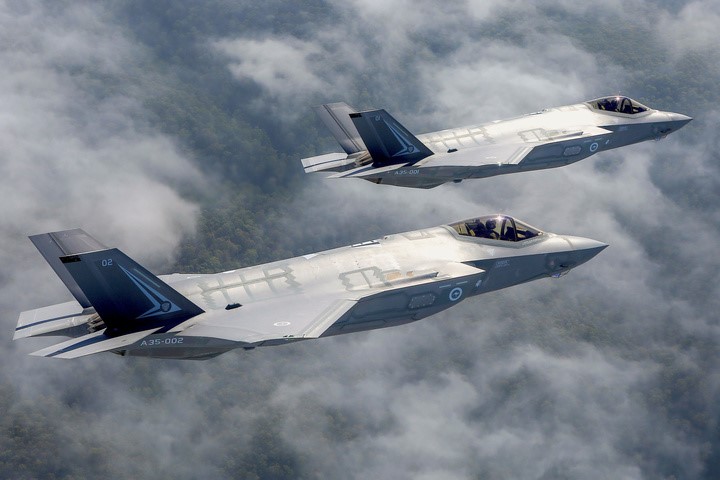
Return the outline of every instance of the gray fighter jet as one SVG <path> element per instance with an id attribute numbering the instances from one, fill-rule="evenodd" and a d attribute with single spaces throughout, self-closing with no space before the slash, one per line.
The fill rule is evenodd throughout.
<path id="1" fill-rule="evenodd" d="M 357 112 L 345 103 L 326 104 L 316 108 L 317 113 L 343 148 L 345 153 L 333 153 L 302 159 L 305 172 L 331 172 L 330 178 L 359 178 L 376 183 L 418 188 L 432 188 L 447 182 L 557 167 L 576 162 L 601 151 L 663 137 L 683 127 L 691 118 L 681 114 L 654 110 L 626 97 L 610 96 L 578 104 L 547 109 L 512 119 L 441 131 L 415 136 L 384 110 Z"/>
<path id="2" fill-rule="evenodd" d="M 404 324 L 438 313 L 472 296 L 545 277 L 558 277 L 597 255 L 607 245 L 591 239 L 547 233 L 505 215 L 491 215 L 431 228 L 385 236 L 381 239 L 253 267 L 212 274 L 155 276 L 117 249 L 106 247 L 80 229 L 35 235 L 30 238 L 76 300 L 21 313 L 13 339 L 35 336 L 68 336 L 72 339 L 37 351 L 33 355 L 58 358 L 74 358 L 105 351 L 126 355 L 186 359 L 205 359 L 239 347 L 246 349 Z"/>

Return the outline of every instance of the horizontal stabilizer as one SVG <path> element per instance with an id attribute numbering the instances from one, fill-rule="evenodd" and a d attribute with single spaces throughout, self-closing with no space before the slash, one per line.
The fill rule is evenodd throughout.
<path id="1" fill-rule="evenodd" d="M 370 165 L 358 167 L 344 172 L 334 173 L 327 178 L 360 178 L 373 177 L 379 174 L 395 170 L 400 166 L 396 165 L 390 165 L 382 167 L 374 167 Z"/>
<path id="2" fill-rule="evenodd" d="M 331 153 L 327 154 L 301 159 L 305 173 L 311 173 L 321 171 L 335 171 L 335 169 L 340 169 L 348 165 L 354 164 L 355 160 L 356 159 L 348 157 L 348 155 L 340 153 Z"/>
<path id="3" fill-rule="evenodd" d="M 33 336 L 48 335 L 54 332 L 60 332 L 67 329 L 86 324 L 89 318 L 94 315 L 94 311 L 90 310 L 88 314 L 76 301 L 74 301 L 64 303 L 22 312 L 20 315 L 13 339 L 25 338 Z"/>
<path id="4" fill-rule="evenodd" d="M 115 337 L 107 337 L 103 331 L 93 333 L 42 349 L 31 354 L 34 356 L 70 359 L 113 350 L 120 350 L 159 330 L 159 328 L 152 329 Z"/>

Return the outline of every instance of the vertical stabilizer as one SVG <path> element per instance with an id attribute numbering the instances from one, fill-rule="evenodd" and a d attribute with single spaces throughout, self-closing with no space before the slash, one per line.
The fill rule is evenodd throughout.
<path id="1" fill-rule="evenodd" d="M 402 163 L 414 163 L 433 154 L 431 150 L 419 140 L 388 113 L 383 109 L 349 114 L 352 120 L 364 142 L 373 160 L 373 165 L 377 167 Z"/>
<path id="2" fill-rule="evenodd" d="M 80 287 L 104 322 L 107 328 L 106 333 L 109 336 L 121 335 L 154 327 L 171 328 L 204 311 L 117 249 L 109 249 L 64 257 L 60 258 L 70 274 Z"/>
<path id="3" fill-rule="evenodd" d="M 367 150 L 355 126 L 350 118 L 350 114 L 355 113 L 355 109 L 343 102 L 339 102 L 313 107 L 316 113 L 339 143 L 348 155 Z"/>
<path id="4" fill-rule="evenodd" d="M 64 231 L 35 235 L 28 237 L 82 307 L 87 308 L 91 306 L 90 302 L 62 263 L 60 258 L 69 255 L 97 250 L 102 250 L 108 248 L 80 229 L 73 229 Z"/>
<path id="5" fill-rule="evenodd" d="M 77 229 L 34 236 L 30 238 L 83 307 L 92 306 L 106 325 L 105 335 L 112 337 L 154 328 L 165 331 L 204 311 L 119 250 L 106 248 L 82 230 Z"/>

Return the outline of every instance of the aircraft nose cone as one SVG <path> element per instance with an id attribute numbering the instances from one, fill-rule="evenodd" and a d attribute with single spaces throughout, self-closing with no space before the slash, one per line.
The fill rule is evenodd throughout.
<path id="1" fill-rule="evenodd" d="M 677 113 L 668 113 L 669 116 L 673 125 L 673 130 L 675 131 L 681 128 L 691 121 L 692 117 Z"/>
<path id="2" fill-rule="evenodd" d="M 576 237 L 566 236 L 566 240 L 570 243 L 573 248 L 572 257 L 578 265 L 587 262 L 598 254 L 603 250 L 608 247 L 608 244 L 591 239 L 582 237 Z"/>

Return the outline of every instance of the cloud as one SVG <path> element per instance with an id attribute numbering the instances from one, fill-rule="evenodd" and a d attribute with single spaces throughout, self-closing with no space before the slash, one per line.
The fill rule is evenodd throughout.
<path id="1" fill-rule="evenodd" d="M 537 282 L 465 302 L 451 311 L 394 331 L 377 331 L 317 354 L 333 367 L 316 360 L 307 369 L 330 377 L 284 381 L 273 398 L 285 416 L 283 439 L 309 463 L 332 476 L 351 471 L 358 477 L 429 478 L 515 477 L 528 478 L 703 476 L 710 432 L 695 424 L 687 430 L 674 427 L 673 415 L 650 405 L 683 405 L 681 387 L 668 378 L 703 379 L 708 367 L 696 343 L 702 338 L 719 339 L 716 323 L 705 307 L 714 303 L 718 222 L 708 204 L 678 203 L 689 178 L 708 183 L 715 166 L 708 153 L 689 161 L 687 152 L 711 152 L 712 134 L 697 139 L 689 128 L 658 143 L 647 143 L 609 152 L 561 169 L 474 181 L 420 192 L 349 181 L 311 179 L 286 219 L 304 253 L 323 243 L 340 244 L 498 211 L 509 213 L 549 231 L 597 238 L 612 245 L 601 256 L 557 282 Z M 501 7 L 475 14 L 453 4 L 441 19 L 426 15 L 425 3 L 402 19 L 403 3 L 338 7 L 342 15 L 364 20 L 365 40 L 348 34 L 357 24 L 337 23 L 317 37 L 344 31 L 357 51 L 374 48 L 364 63 L 373 74 L 363 88 L 378 88 L 372 95 L 385 99 L 399 120 L 417 132 L 511 116 L 620 90 L 631 91 L 640 77 L 652 87 L 656 65 L 628 67 L 604 51 L 591 49 L 589 39 L 565 34 L 557 17 L 532 16 L 517 5 L 507 7 L 504 18 L 516 18 L 505 35 L 481 35 L 482 27 L 497 32 Z M 648 5 L 637 1 L 628 8 L 615 3 L 606 9 L 573 8 L 566 14 L 591 16 L 599 23 L 597 36 L 626 16 L 652 12 Z M 675 22 L 688 15 L 663 10 L 637 23 L 637 37 L 649 39 L 643 46 L 661 58 L 670 46 L 657 41 L 653 17 Z M 714 122 L 714 111 L 686 112 L 696 117 L 695 123 Z M 717 385 L 713 380 L 692 395 L 712 398 Z M 329 433 L 339 422 L 351 437 L 337 439 Z M 455 29 L 432 36 L 455 21 Z M 657 396 L 662 384 L 674 392 Z M 694 407 L 707 413 L 707 402 Z M 380 43 L 378 32 L 389 32 Z"/>
<path id="2" fill-rule="evenodd" d="M 7 146 L 3 153 L 1 187 L 7 199 L 2 206 L 4 244 L 23 251 L 32 247 L 21 238 L 29 234 L 81 226 L 108 244 L 121 246 L 139 253 L 157 265 L 170 263 L 176 241 L 194 228 L 195 206 L 180 196 L 173 186 L 198 184 L 202 181 L 197 170 L 171 139 L 154 132 L 143 122 L 142 99 L 113 90 L 106 84 L 118 81 L 118 77 L 138 75 L 142 54 L 118 29 L 104 23 L 99 9 L 84 5 L 71 5 L 61 11 L 56 11 L 32 1 L 24 11 L 4 15 L 3 35 L 9 40 L 0 54 L 7 70 L 0 82 L 2 110 L 0 114 L 0 141 Z M 9 262 L 18 252 L 5 251 L 4 262 Z M 35 28 L 39 23 L 47 23 L 42 29 Z M 138 88 L 131 80 L 128 89 Z"/>
<path id="3" fill-rule="evenodd" d="M 307 42 L 291 37 L 283 38 L 269 38 L 262 40 L 249 39 L 219 40 L 212 45 L 233 60 L 229 69 L 239 79 L 249 79 L 263 86 L 270 95 L 288 102 L 290 94 L 315 92 L 322 91 L 330 87 L 329 83 L 321 77 L 323 73 L 313 68 L 313 60 L 318 58 L 322 52 L 321 47 L 312 42 Z"/>
<path id="4" fill-rule="evenodd" d="M 662 11 L 659 16 L 655 32 L 658 39 L 663 42 L 667 49 L 676 59 L 680 56 L 693 52 L 702 53 L 707 56 L 717 59 L 717 45 L 720 40 L 720 34 L 716 27 L 720 18 L 720 6 L 714 1 L 692 1 L 680 6 L 678 13 Z"/>
<path id="5" fill-rule="evenodd" d="M 3 292 L 0 302 L 5 332 L 12 332 L 19 311 L 69 300 L 67 291 L 26 237 L 31 234 L 81 227 L 107 245 L 119 247 L 151 268 L 169 268 L 180 238 L 194 230 L 197 207 L 178 193 L 180 189 L 192 190 L 203 184 L 202 176 L 171 139 L 154 131 L 145 123 L 141 97 L 136 96 L 140 88 L 143 51 L 104 18 L 104 12 L 96 6 L 70 4 L 58 9 L 36 1 L 4 5 L 0 19 L 4 39 L 0 57 L 6 71 L 0 80 L 0 143 L 4 146 L 0 166 L 0 191 L 4 192 L 0 208 L 3 270 L 0 277 Z M 9 344 L 10 333 L 5 334 L 5 349 L 13 354 L 18 347 L 22 356 L 6 363 L 6 370 L 23 394 L 40 390 L 49 382 L 45 375 L 27 374 L 39 365 L 25 356 L 27 349 L 47 344 L 47 340 L 31 341 L 23 347 Z M 73 373 L 57 366 L 64 377 Z"/>

